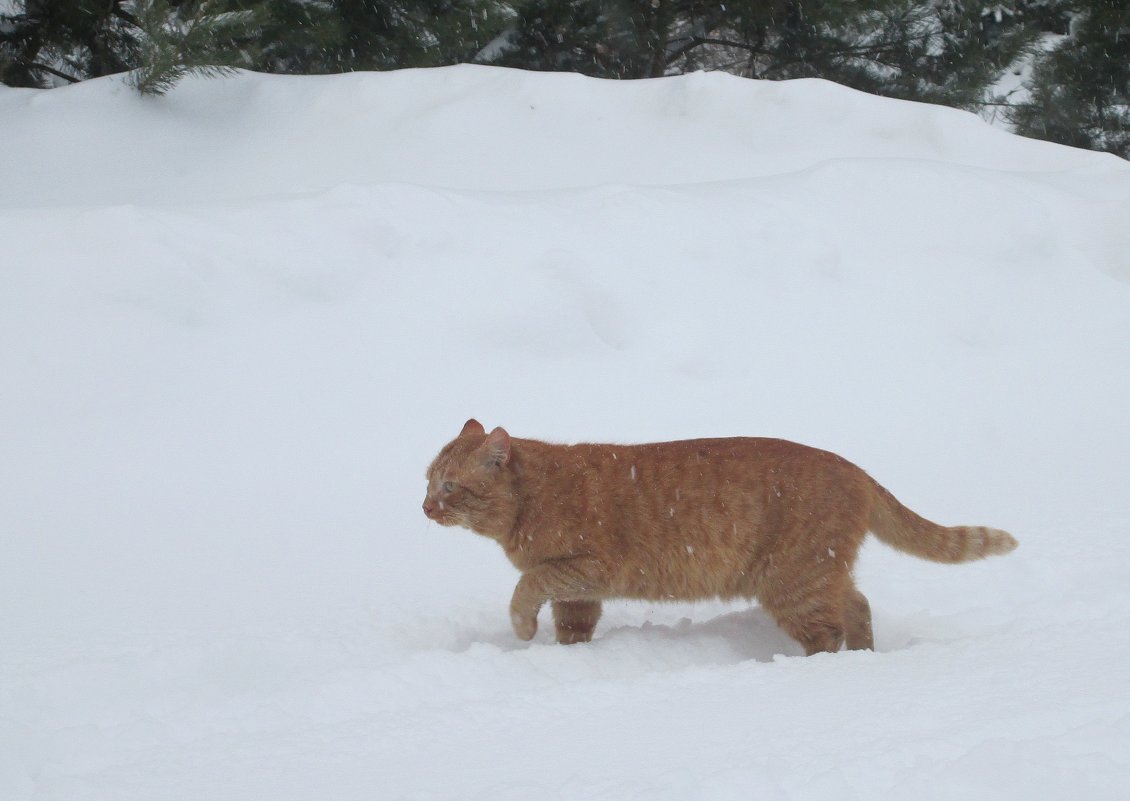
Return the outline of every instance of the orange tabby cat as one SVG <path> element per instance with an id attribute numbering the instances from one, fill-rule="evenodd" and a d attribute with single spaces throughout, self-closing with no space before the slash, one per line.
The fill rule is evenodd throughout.
<path id="1" fill-rule="evenodd" d="M 551 602 L 558 643 L 590 641 L 605 598 L 659 599 L 756 598 L 809 653 L 873 647 L 869 601 L 855 588 L 850 571 L 867 531 L 901 551 L 939 562 L 958 563 L 1013 550 L 1018 542 L 1005 531 L 981 527 L 942 527 L 916 515 L 855 465 L 834 454 L 784 440 L 760 438 L 704 439 L 640 445 L 585 444 L 566 446 L 510 437 L 501 427 L 487 434 L 479 422 L 469 419 L 456 439 L 443 448 L 428 470 L 424 514 L 443 525 L 459 525 L 497 541 L 521 573 L 510 607 L 513 630 L 524 641 L 534 637 L 540 606 Z"/>

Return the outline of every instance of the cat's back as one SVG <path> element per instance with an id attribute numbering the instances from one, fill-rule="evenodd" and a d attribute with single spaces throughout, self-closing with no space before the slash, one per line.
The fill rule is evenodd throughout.
<path id="1" fill-rule="evenodd" d="M 573 460 L 597 466 L 611 465 L 631 474 L 634 465 L 637 476 L 640 469 L 657 465 L 666 469 L 677 467 L 703 471 L 736 469 L 743 470 L 803 471 L 807 468 L 854 467 L 850 462 L 833 453 L 784 439 L 763 437 L 725 437 L 689 439 L 637 444 L 601 444 L 587 443 L 560 447 L 574 455 Z"/>
<path id="2" fill-rule="evenodd" d="M 528 442 L 529 452 L 536 453 L 537 478 L 570 493 L 580 493 L 588 503 L 617 504 L 623 511 L 650 511 L 709 506 L 724 509 L 741 501 L 744 506 L 754 498 L 772 499 L 856 483 L 864 474 L 859 468 L 833 453 L 783 439 L 756 437 L 730 437 L 693 439 L 637 444 L 600 444 L 550 445 L 536 441 Z"/>

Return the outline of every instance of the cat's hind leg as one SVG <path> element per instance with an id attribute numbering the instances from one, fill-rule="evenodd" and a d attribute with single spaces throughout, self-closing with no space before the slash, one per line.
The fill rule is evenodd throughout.
<path id="1" fill-rule="evenodd" d="M 833 606 L 821 605 L 805 609 L 802 614 L 795 611 L 784 613 L 774 613 L 778 623 L 786 632 L 800 643 L 808 656 L 822 652 L 836 653 L 845 640 L 845 633 L 841 617 Z"/>
<path id="2" fill-rule="evenodd" d="M 826 564 L 806 566 L 804 571 L 778 570 L 768 576 L 758 594 L 759 602 L 774 618 L 780 627 L 803 646 L 807 655 L 823 652 L 837 652 L 843 644 L 847 631 L 845 612 L 849 596 L 847 591 L 854 591 L 849 577 L 843 569 Z M 852 635 L 854 642 L 859 631 L 855 628 Z"/>
<path id="3" fill-rule="evenodd" d="M 858 650 L 874 650 L 871 612 L 868 600 L 858 589 L 852 587 L 847 596 L 844 610 L 846 643 L 847 649 Z"/>
<path id="4" fill-rule="evenodd" d="M 798 592 L 795 586 L 785 593 L 767 594 L 760 602 L 774 616 L 781 628 L 801 643 L 808 655 L 820 652 L 836 652 L 844 645 L 851 650 L 873 650 L 873 640 L 870 607 L 866 598 L 855 587 L 847 577 L 841 583 L 831 579 L 819 580 Z"/>
<path id="5" fill-rule="evenodd" d="M 551 602 L 556 630 L 556 641 L 561 644 L 572 644 L 591 641 L 597 623 L 602 611 L 601 600 L 560 600 Z"/>

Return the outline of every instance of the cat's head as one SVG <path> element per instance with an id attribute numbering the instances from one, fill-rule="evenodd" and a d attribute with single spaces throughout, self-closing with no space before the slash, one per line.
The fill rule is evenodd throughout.
<path id="1" fill-rule="evenodd" d="M 428 483 L 423 509 L 427 517 L 445 526 L 458 525 L 488 536 L 497 537 L 509 531 L 515 516 L 514 476 L 510 468 L 511 456 L 511 438 L 503 428 L 496 428 L 488 435 L 481 424 L 473 419 L 467 421 L 459 435 L 442 449 L 428 469 L 426 476 Z"/>

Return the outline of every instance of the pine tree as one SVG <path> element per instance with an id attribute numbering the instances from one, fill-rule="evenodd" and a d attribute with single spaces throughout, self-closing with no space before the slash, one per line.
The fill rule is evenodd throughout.
<path id="1" fill-rule="evenodd" d="M 264 13 L 258 38 L 256 70 L 305 74 L 449 65 L 469 61 L 501 31 L 513 12 L 500 0 L 260 0 Z"/>
<path id="2" fill-rule="evenodd" d="M 471 62 L 482 49 L 507 28 L 515 13 L 506 0 L 417 0 L 421 9 L 414 14 L 418 26 L 422 21 L 427 33 L 426 64 L 439 66 Z"/>
<path id="3" fill-rule="evenodd" d="M 157 95 L 164 94 L 183 77 L 190 74 L 217 76 L 231 73 L 235 66 L 248 64 L 251 60 L 239 43 L 249 39 L 257 28 L 261 10 L 253 7 L 228 11 L 221 3 L 204 0 L 190 0 L 175 5 L 169 0 L 138 0 L 135 17 L 137 29 L 137 66 L 130 75 L 130 83 L 143 94 Z"/>
<path id="4" fill-rule="evenodd" d="M 750 12 L 736 17 L 732 29 L 721 29 L 713 42 L 719 54 L 729 53 L 729 70 L 751 77 L 770 79 L 819 77 L 883 96 L 969 107 L 976 106 L 992 83 L 1031 43 L 1035 34 L 1021 26 L 989 36 L 985 30 L 984 3 L 967 0 L 934 0 L 930 3 L 907 0 L 867 0 L 863 2 L 781 2 L 752 6 Z"/>
<path id="5" fill-rule="evenodd" d="M 1031 99 L 1011 110 L 1010 118 L 1018 133 L 1074 146 L 1108 151 L 1130 159 L 1130 5 L 1124 0 L 1084 0 L 1074 4 L 1074 22 L 1071 33 L 1054 49 L 1037 60 L 1030 85 Z"/>
<path id="6" fill-rule="evenodd" d="M 162 93 L 187 73 L 215 74 L 249 62 L 251 34 L 260 15 L 259 3 L 242 3 L 231 0 L 23 0 L 13 13 L 0 15 L 0 80 L 10 85 L 45 88 L 62 81 L 69 82 L 134 70 L 130 80 L 142 93 Z"/>
<path id="7" fill-rule="evenodd" d="M 518 7 L 513 27 L 493 49 L 495 54 L 483 58 L 498 65 L 537 70 L 570 71 L 603 77 L 623 77 L 614 58 L 622 48 L 612 49 L 608 44 L 614 37 L 606 10 L 595 0 L 530 0 Z"/>
<path id="8" fill-rule="evenodd" d="M 341 20 L 330 2 L 303 0 L 261 0 L 252 7 L 256 12 L 257 29 L 242 46 L 253 60 L 249 68 L 265 72 L 303 74 L 334 72 L 342 69 L 342 43 L 345 38 Z M 246 10 L 247 2 L 233 4 Z"/>
<path id="9" fill-rule="evenodd" d="M 135 24 L 124 0 L 21 0 L 14 3 L 14 12 L 0 14 L 0 82 L 14 86 L 47 88 L 61 81 L 70 83 L 123 71 L 130 67 L 133 54 Z"/>
<path id="10" fill-rule="evenodd" d="M 762 2 L 724 2 L 696 0 L 528 0 L 520 4 L 513 28 L 485 61 L 533 69 L 570 70 L 601 77 L 641 78 L 705 69 L 717 69 L 766 80 L 817 76 L 887 96 L 971 106 L 977 102 L 994 79 L 1031 43 L 1034 33 L 1022 26 L 989 34 L 985 29 L 984 4 L 970 0 L 837 0 L 766 0 Z"/>

